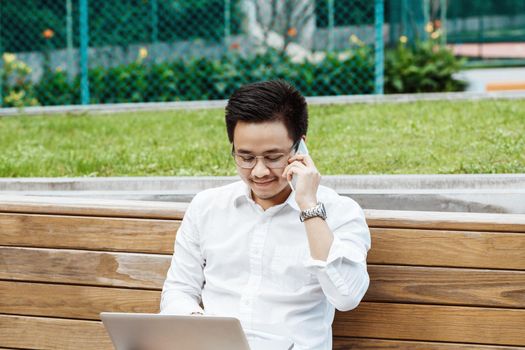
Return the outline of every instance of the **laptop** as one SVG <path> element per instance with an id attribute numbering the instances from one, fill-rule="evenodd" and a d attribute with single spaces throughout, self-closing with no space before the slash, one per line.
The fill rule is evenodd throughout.
<path id="1" fill-rule="evenodd" d="M 156 314 L 124 313 L 102 312 L 100 316 L 116 350 L 240 350 L 276 350 L 280 349 L 287 350 L 292 348 L 293 344 L 288 344 L 257 339 L 249 342 L 238 319 L 231 317 L 207 316 L 187 316 Z"/>

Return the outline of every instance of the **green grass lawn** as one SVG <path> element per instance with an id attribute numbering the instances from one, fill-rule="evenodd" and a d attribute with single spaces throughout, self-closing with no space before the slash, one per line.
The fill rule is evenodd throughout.
<path id="1" fill-rule="evenodd" d="M 477 102 L 424 102 L 397 104 L 362 104 L 310 107 L 310 124 L 307 142 L 310 152 L 322 174 L 386 174 L 525 173 L 525 100 L 494 100 Z M 234 175 L 235 171 L 223 119 L 223 109 L 209 110 L 129 113 L 109 115 L 70 115 L 11 117 L 0 118 L 0 177 L 118 176 L 171 175 Z"/>

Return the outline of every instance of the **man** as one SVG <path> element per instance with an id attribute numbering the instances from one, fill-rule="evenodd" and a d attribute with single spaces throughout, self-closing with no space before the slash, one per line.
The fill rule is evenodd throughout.
<path id="1" fill-rule="evenodd" d="M 296 153 L 300 141 L 306 139 L 308 119 L 305 97 L 284 81 L 269 81 L 245 85 L 232 94 L 226 108 L 226 126 L 237 170 L 242 180 L 222 187 L 206 190 L 196 195 L 188 208 L 176 238 L 174 256 L 162 291 L 161 313 L 176 314 L 206 314 L 237 317 L 249 337 L 286 338 L 293 341 L 295 349 L 327 350 L 332 348 L 331 326 L 336 308 L 343 311 L 355 308 L 364 296 L 370 282 L 366 268 L 366 255 L 370 245 L 370 237 L 363 213 L 359 205 L 349 198 L 340 196 L 331 189 L 319 185 L 320 175 L 311 156 Z M 293 178 L 296 182 L 293 191 L 289 183 Z"/>

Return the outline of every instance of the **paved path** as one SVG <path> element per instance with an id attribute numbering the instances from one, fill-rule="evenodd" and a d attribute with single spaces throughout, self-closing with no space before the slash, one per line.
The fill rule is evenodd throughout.
<path id="1" fill-rule="evenodd" d="M 503 68 L 481 69 L 472 69 L 463 71 L 456 76 L 468 82 L 469 84 L 467 91 L 480 93 L 489 90 L 491 86 L 496 86 L 499 84 L 504 84 L 513 85 L 517 87 L 521 87 L 521 91 L 525 91 L 525 67 L 516 67 L 512 68 Z"/>

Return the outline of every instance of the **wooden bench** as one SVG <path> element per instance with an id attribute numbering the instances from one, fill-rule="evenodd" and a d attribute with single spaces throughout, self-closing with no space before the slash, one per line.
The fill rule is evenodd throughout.
<path id="1" fill-rule="evenodd" d="M 186 207 L 184 203 L 173 203 L 0 196 L 0 348 L 35 349 L 111 349 L 112 345 L 99 319 L 100 311 L 139 312 L 158 312 L 161 288 L 170 262 L 175 234 Z M 334 349 L 399 349 L 422 350 L 481 349 L 487 350 L 524 348 L 525 341 L 525 215 L 376 211 L 370 210 L 365 212 L 372 234 L 372 247 L 368 257 L 371 284 L 362 304 L 353 311 L 336 314 L 334 325 Z"/>

